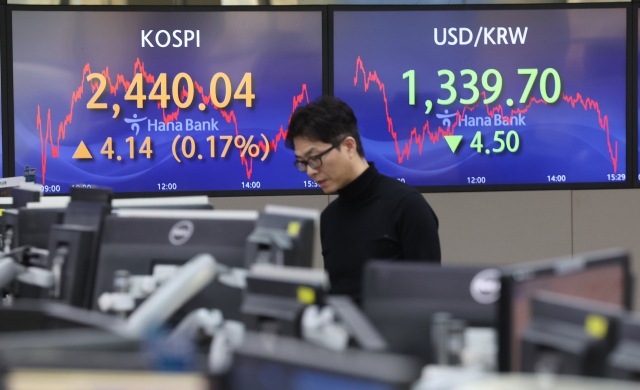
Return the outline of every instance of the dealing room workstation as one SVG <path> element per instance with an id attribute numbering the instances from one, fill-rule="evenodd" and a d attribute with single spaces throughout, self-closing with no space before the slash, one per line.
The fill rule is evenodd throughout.
<path id="1" fill-rule="evenodd" d="M 0 311 L 0 360 L 5 388 L 98 388 L 331 389 L 637 388 L 640 369 L 637 269 L 640 205 L 638 191 L 638 3 L 538 2 L 534 4 L 421 2 L 417 5 L 295 1 L 193 3 L 187 1 L 109 4 L 9 2 L 0 6 L 2 146 L 0 285 L 3 299 Z"/>

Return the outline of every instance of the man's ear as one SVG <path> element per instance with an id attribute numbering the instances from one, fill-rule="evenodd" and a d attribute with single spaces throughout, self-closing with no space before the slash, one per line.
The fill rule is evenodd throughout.
<path id="1" fill-rule="evenodd" d="M 347 136 L 343 142 L 342 147 L 346 148 L 347 152 L 350 157 L 357 155 L 357 146 L 356 142 L 354 138 L 350 136 Z"/>

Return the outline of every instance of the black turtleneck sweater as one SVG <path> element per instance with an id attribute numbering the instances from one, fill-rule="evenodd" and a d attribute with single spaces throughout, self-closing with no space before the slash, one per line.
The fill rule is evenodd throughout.
<path id="1" fill-rule="evenodd" d="M 324 264 L 330 278 L 332 294 L 351 295 L 356 301 L 360 301 L 362 278 L 365 262 L 370 259 L 395 259 L 433 261 L 439 263 L 441 258 L 438 230 L 438 220 L 435 214 L 420 192 L 414 188 L 394 179 L 381 175 L 374 166 L 370 165 L 361 175 L 338 192 L 339 197 L 328 205 L 321 215 L 321 239 Z"/>

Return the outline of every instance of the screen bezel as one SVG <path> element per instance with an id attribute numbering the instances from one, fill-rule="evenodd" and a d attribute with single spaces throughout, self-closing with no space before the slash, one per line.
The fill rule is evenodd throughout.
<path id="1" fill-rule="evenodd" d="M 638 37 L 640 27 L 638 23 L 640 9 L 640 5 L 634 1 L 631 11 L 631 31 L 629 34 L 629 40 L 631 41 L 632 51 L 631 59 L 632 63 L 632 82 L 630 83 L 633 90 L 629 99 L 633 107 L 632 124 L 632 142 L 633 147 L 631 151 L 633 156 L 631 167 L 633 168 L 632 172 L 633 178 L 632 182 L 634 188 L 640 188 L 640 157 L 638 140 L 640 131 L 638 119 L 639 118 L 638 107 L 638 70 L 638 56 L 640 52 Z"/>
<path id="2" fill-rule="evenodd" d="M 626 9 L 627 14 L 626 65 L 626 144 L 626 181 L 615 182 L 575 183 L 551 184 L 510 184 L 488 185 L 455 185 L 433 186 L 414 186 L 423 193 L 460 192 L 513 191 L 544 190 L 612 189 L 632 188 L 633 182 L 629 172 L 636 176 L 633 163 L 637 149 L 634 136 L 633 125 L 634 110 L 631 99 L 634 91 L 634 83 L 638 83 L 632 71 L 632 62 L 635 51 L 632 45 L 633 38 L 631 32 L 633 15 L 631 3 L 579 3 L 577 4 L 504 4 L 452 6 L 448 5 L 435 5 L 431 6 L 417 5 L 365 5 L 359 6 L 337 5 L 329 6 L 328 43 L 330 47 L 329 72 L 329 95 L 334 96 L 334 60 L 333 56 L 334 48 L 334 18 L 335 12 L 350 11 L 366 11 L 370 12 L 381 11 L 475 11 L 524 10 L 558 10 L 581 9 Z M 630 145 L 635 147 L 631 150 Z"/>
<path id="3" fill-rule="evenodd" d="M 2 119 L 0 122 L 2 133 L 2 149 L 1 147 L 2 156 L 1 161 L 2 165 L 1 169 L 2 177 L 10 177 L 8 169 L 9 165 L 13 160 L 13 155 L 8 154 L 11 149 L 9 145 L 13 143 L 13 132 L 8 130 L 8 100 L 9 94 L 8 81 L 7 56 L 8 51 L 7 46 L 8 42 L 7 37 L 8 29 L 6 21 L 6 0 L 0 0 L 0 21 L 5 21 L 4 25 L 0 29 L 0 62 L 3 66 L 0 72 L 0 98 L 1 100 L 0 109 L 2 113 Z"/>
<path id="4" fill-rule="evenodd" d="M 511 347 L 512 319 L 513 311 L 512 301 L 515 285 L 520 282 L 516 280 L 516 273 L 524 272 L 528 276 L 527 281 L 541 277 L 558 275 L 559 276 L 574 274 L 597 268 L 614 264 L 621 264 L 623 269 L 623 278 L 624 284 L 623 288 L 624 310 L 631 310 L 632 300 L 633 279 L 630 270 L 630 257 L 622 252 L 612 252 L 608 254 L 603 253 L 597 258 L 598 254 L 594 253 L 594 257 L 590 258 L 590 254 L 585 254 L 584 262 L 582 268 L 567 272 L 559 272 L 552 259 L 539 262 L 516 265 L 502 269 L 501 284 L 501 290 L 496 315 L 496 322 L 498 326 L 498 372 L 511 372 Z M 569 257 L 557 258 L 558 261 L 567 261 Z"/>
<path id="5" fill-rule="evenodd" d="M 13 91 L 13 11 L 19 11 L 76 12 L 80 11 L 91 12 L 320 12 L 321 17 L 322 43 L 322 95 L 328 94 L 327 25 L 328 11 L 326 6 L 280 6 L 276 7 L 260 6 L 251 7 L 239 6 L 98 6 L 38 6 L 8 5 L 6 9 L 6 35 L 7 39 L 6 74 L 11 84 L 7 91 Z M 214 190 L 192 191 L 160 191 L 138 192 L 114 192 L 114 198 L 153 197 L 191 195 L 206 195 L 211 197 L 244 196 L 312 195 L 325 195 L 321 189 L 291 189 L 257 190 L 248 189 L 246 190 Z M 15 130 L 14 121 L 14 93 L 7 93 L 7 100 L 8 105 L 7 116 L 8 132 L 11 136 L 10 142 L 4 150 L 10 150 L 11 158 L 5 166 L 5 174 L 15 177 L 15 144 L 13 135 Z M 68 192 L 58 194 L 47 194 L 47 196 L 68 195 Z M 293 173 L 294 168 L 292 159 L 291 169 Z"/>

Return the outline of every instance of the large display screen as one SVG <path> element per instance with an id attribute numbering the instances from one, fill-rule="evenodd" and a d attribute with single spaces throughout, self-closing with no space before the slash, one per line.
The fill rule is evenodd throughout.
<path id="1" fill-rule="evenodd" d="M 99 185 L 111 187 L 117 192 L 239 191 L 303 189 L 311 187 L 307 175 L 295 170 L 293 152 L 285 148 L 284 141 L 289 120 L 294 108 L 323 95 L 322 11 L 316 9 L 265 11 L 202 11 L 195 12 L 89 11 L 80 10 L 44 11 L 13 9 L 11 17 L 16 176 L 35 168 L 36 182 L 43 184 L 45 193 L 67 193 L 72 185 Z"/>
<path id="2" fill-rule="evenodd" d="M 415 186 L 550 185 L 568 183 L 595 183 L 626 182 L 627 104 L 627 8 L 609 8 L 434 10 L 355 10 L 337 9 L 333 14 L 334 95 L 348 103 L 355 111 L 367 159 L 374 162 L 382 173 Z"/>

